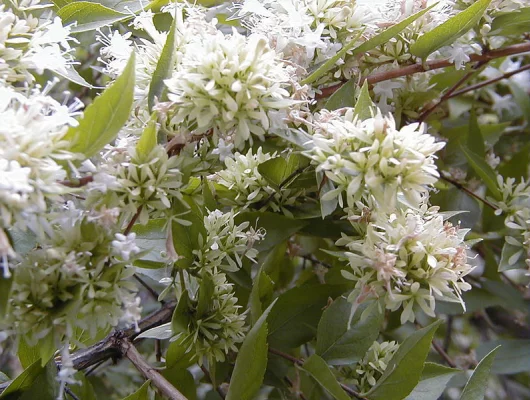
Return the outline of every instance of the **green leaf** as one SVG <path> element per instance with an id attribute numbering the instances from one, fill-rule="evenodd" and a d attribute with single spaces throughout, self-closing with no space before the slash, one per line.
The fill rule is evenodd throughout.
<path id="1" fill-rule="evenodd" d="M 254 248 L 261 252 L 269 250 L 278 244 L 287 239 L 307 225 L 309 222 L 305 220 L 297 220 L 286 217 L 282 215 L 270 212 L 247 212 L 236 215 L 235 222 L 239 224 L 245 221 L 249 221 L 251 226 L 263 228 L 266 232 L 265 238 L 258 243 L 255 244 Z"/>
<path id="2" fill-rule="evenodd" d="M 30 346 L 23 337 L 20 340 L 19 346 L 17 354 L 23 368 L 27 368 L 37 360 L 42 360 L 42 365 L 44 368 L 55 352 L 56 348 L 52 332 L 38 341 L 36 345 Z"/>
<path id="3" fill-rule="evenodd" d="M 321 357 L 316 354 L 312 354 L 306 361 L 301 368 L 309 373 L 335 400 L 350 400 L 350 398 L 342 388 L 326 363 Z"/>
<path id="4" fill-rule="evenodd" d="M 24 390 L 21 396 L 16 398 L 19 400 L 56 400 L 59 396 L 59 383 L 57 380 L 57 367 L 54 360 L 50 360 L 43 368 L 31 385 L 31 386 Z"/>
<path id="5" fill-rule="evenodd" d="M 525 8 L 519 8 L 518 10 L 500 15 L 494 18 L 491 25 L 491 30 L 488 35 L 493 36 L 522 35 L 528 32 L 528 27 L 530 24 L 530 6 Z"/>
<path id="6" fill-rule="evenodd" d="M 3 273 L 0 273 L 0 322 L 7 313 L 10 297 L 11 289 L 13 281 L 13 277 L 7 278 L 4 277 Z M 0 260 L 0 266 L 3 261 Z"/>
<path id="7" fill-rule="evenodd" d="M 323 199 L 321 198 L 331 191 L 338 190 L 334 186 L 332 181 L 326 177 L 322 171 L 316 171 L 316 178 L 319 185 L 319 193 L 320 201 L 321 215 L 322 219 L 331 214 L 335 211 L 339 203 L 337 196 L 331 199 Z"/>
<path id="8" fill-rule="evenodd" d="M 139 156 L 146 158 L 157 145 L 157 131 L 156 116 L 157 115 L 153 114 L 138 141 L 136 146 L 136 150 Z"/>
<path id="9" fill-rule="evenodd" d="M 329 285 L 323 284 L 319 285 L 296 287 L 287 291 L 279 296 L 277 305 L 272 311 L 268 318 L 269 328 L 269 342 L 273 347 L 294 348 L 309 341 L 315 336 L 320 318 L 329 298 L 334 298 L 342 294 L 348 290 L 348 285 Z"/>
<path id="10" fill-rule="evenodd" d="M 29 389 L 38 377 L 44 370 L 44 368 L 41 364 L 40 358 L 32 364 L 25 369 L 18 377 L 14 379 L 8 387 L 0 394 L 0 398 L 7 398 L 8 395 L 13 394 L 17 392 L 22 392 Z"/>
<path id="11" fill-rule="evenodd" d="M 419 382 L 434 334 L 441 322 L 439 320 L 426 327 L 418 330 L 406 338 L 390 361 L 382 377 L 378 380 L 376 384 L 366 395 L 367 399 L 374 400 L 378 399 L 385 400 L 400 400 L 406 397 L 414 388 Z"/>
<path id="12" fill-rule="evenodd" d="M 96 29 L 131 17 L 132 15 L 118 12 L 101 4 L 87 1 L 76 1 L 68 4 L 58 10 L 57 15 L 62 19 L 63 25 L 75 24 L 70 28 L 73 33 L 95 30 Z"/>
<path id="13" fill-rule="evenodd" d="M 499 168 L 499 174 L 506 178 L 507 177 L 511 177 L 516 179 L 516 181 L 520 181 L 522 179 L 526 179 L 528 174 L 527 169 L 530 162 L 530 143 L 521 148 L 521 150 L 511 157 L 510 160 L 502 164 Z"/>
<path id="14" fill-rule="evenodd" d="M 249 300 L 249 306 L 251 318 L 252 325 L 254 325 L 262 314 L 263 308 L 263 304 L 271 300 L 274 289 L 274 283 L 268 275 L 263 270 L 263 265 L 258 272 L 254 281 L 250 295 Z"/>
<path id="15" fill-rule="evenodd" d="M 473 152 L 465 146 L 461 145 L 460 147 L 467 160 L 469 164 L 477 174 L 483 181 L 492 194 L 495 199 L 500 200 L 502 199 L 502 195 L 497 185 L 496 176 L 495 172 L 483 158 Z"/>
<path id="16" fill-rule="evenodd" d="M 135 392 L 128 396 L 122 399 L 123 400 L 147 400 L 149 399 L 148 395 L 148 391 L 150 383 L 150 380 L 148 380 Z"/>
<path id="17" fill-rule="evenodd" d="M 491 0 L 479 0 L 465 10 L 456 15 L 440 25 L 422 35 L 411 45 L 410 50 L 412 54 L 423 59 L 435 51 L 442 47 L 453 43 L 471 29 L 475 27 L 490 4 Z"/>
<path id="18" fill-rule="evenodd" d="M 78 85 L 83 86 L 89 88 L 96 88 L 89 83 L 71 66 L 66 66 L 66 72 L 62 69 L 57 68 L 57 69 L 52 68 L 51 70 L 56 74 Z"/>
<path id="19" fill-rule="evenodd" d="M 328 60 L 301 82 L 303 84 L 309 84 L 317 80 L 327 72 L 336 66 L 338 61 L 348 53 L 352 56 L 370 51 L 378 46 L 386 43 L 431 9 L 434 6 L 431 6 L 411 16 L 387 29 L 366 41 L 354 49 L 352 50 L 358 39 L 363 32 L 362 31 L 348 43 L 343 46 L 339 52 Z"/>
<path id="20" fill-rule="evenodd" d="M 189 311 L 189 300 L 188 291 L 184 290 L 179 299 L 179 301 L 173 312 L 171 323 L 171 327 L 173 334 L 187 331 L 190 320 Z"/>
<path id="21" fill-rule="evenodd" d="M 368 84 L 366 80 L 362 87 L 354 109 L 354 115 L 358 117 L 359 119 L 363 120 L 371 118 L 375 109 L 375 105 L 372 100 L 369 93 Z"/>
<path id="22" fill-rule="evenodd" d="M 93 386 L 92 385 L 83 372 L 77 372 L 74 376 L 74 378 L 79 384 L 70 385 L 69 388 L 80 400 L 97 400 L 96 397 Z"/>
<path id="23" fill-rule="evenodd" d="M 530 371 L 530 339 L 503 339 L 482 343 L 476 350 L 477 358 L 483 359 L 490 351 L 500 346 L 501 346 L 500 350 L 496 353 L 495 359 L 491 368 L 491 372 L 494 374 L 516 374 L 522 372 L 526 372 Z"/>
<path id="24" fill-rule="evenodd" d="M 449 380 L 460 370 L 433 363 L 426 362 L 418 385 L 414 389 L 406 398 L 405 400 L 437 400 L 443 393 Z"/>
<path id="25" fill-rule="evenodd" d="M 215 289 L 214 283 L 210 274 L 204 273 L 202 278 L 198 293 L 198 301 L 196 313 L 196 318 L 199 319 L 208 312 L 212 299 L 213 294 Z"/>
<path id="26" fill-rule="evenodd" d="M 173 221 L 171 226 L 173 242 L 174 247 L 179 257 L 176 266 L 183 269 L 188 268 L 192 265 L 195 257 L 192 251 L 199 248 L 199 237 L 206 238 L 206 231 L 204 227 L 203 216 L 198 206 L 194 203 L 190 201 L 188 205 L 191 209 L 187 209 L 183 204 L 178 204 L 173 207 L 176 214 L 185 214 L 179 217 L 179 219 L 188 221 L 189 225 L 183 225 L 177 221 Z"/>
<path id="27" fill-rule="evenodd" d="M 66 134 L 64 139 L 70 141 L 71 144 L 70 151 L 84 154 L 87 159 L 96 154 L 99 150 L 114 139 L 129 117 L 132 106 L 135 83 L 135 56 L 133 52 L 121 76 L 87 107 L 77 127 L 71 127 Z"/>
<path id="28" fill-rule="evenodd" d="M 160 101 L 165 87 L 164 80 L 170 77 L 170 74 L 173 69 L 175 63 L 176 55 L 175 46 L 176 48 L 176 39 L 175 41 L 176 32 L 177 18 L 173 18 L 173 21 L 165 43 L 161 53 L 150 83 L 148 94 L 148 108 L 151 113 L 156 98 Z"/>
<path id="29" fill-rule="evenodd" d="M 483 400 L 488 386 L 488 381 L 490 373 L 490 370 L 494 360 L 496 352 L 500 346 L 498 346 L 487 354 L 478 364 L 468 381 L 461 395 L 460 400 Z"/>
<path id="30" fill-rule="evenodd" d="M 182 336 L 171 342 L 170 343 L 165 357 L 166 359 L 166 366 L 171 369 L 183 369 L 187 368 L 193 364 L 197 359 L 195 353 L 193 349 L 189 350 L 189 342 L 186 336 L 182 334 Z"/>
<path id="31" fill-rule="evenodd" d="M 502 250 L 501 255 L 501 259 L 499 263 L 498 270 L 499 272 L 503 272 L 509 270 L 522 268 L 525 264 L 526 252 L 522 246 L 514 245 L 505 241 Z"/>
<path id="32" fill-rule="evenodd" d="M 340 297 L 324 311 L 321 319 L 318 325 L 316 351 L 329 365 L 349 365 L 353 364 L 361 359 L 379 335 L 379 331 L 383 320 L 383 313 L 379 312 L 376 302 L 372 302 L 366 303 L 358 307 L 350 321 L 352 306 L 344 297 Z M 369 307 L 367 314 L 364 312 Z"/>
<path id="33" fill-rule="evenodd" d="M 476 110 L 472 108 L 469 123 L 469 131 L 467 145 L 468 148 L 479 157 L 484 158 L 486 157 L 486 151 L 484 141 L 479 124 L 477 119 Z"/>
<path id="34" fill-rule="evenodd" d="M 354 107 L 356 102 L 355 99 L 355 94 L 357 87 L 356 80 L 350 79 L 335 92 L 333 93 L 327 101 L 324 108 L 328 110 L 336 110 L 341 108 L 350 107 Z"/>
<path id="35" fill-rule="evenodd" d="M 197 400 L 197 386 L 195 383 L 194 377 L 189 370 L 181 368 L 172 368 L 170 369 L 166 369 L 161 371 L 161 375 L 163 376 L 175 387 L 189 400 Z"/>
<path id="36" fill-rule="evenodd" d="M 309 160 L 305 157 L 299 154 L 291 153 L 287 160 L 282 157 L 275 157 L 263 163 L 258 166 L 258 172 L 273 186 L 278 189 L 281 188 L 286 188 L 290 185 L 309 163 Z"/>
<path id="37" fill-rule="evenodd" d="M 281 138 L 286 141 L 306 150 L 310 150 L 313 148 L 312 143 L 312 137 L 301 129 L 298 130 L 292 129 L 288 131 L 278 130 L 273 133 L 273 134 Z"/>
<path id="38" fill-rule="evenodd" d="M 268 350 L 267 337 L 267 317 L 277 301 L 275 300 L 264 312 L 249 332 L 240 348 L 230 382 L 229 390 L 226 397 L 227 400 L 248 400 L 252 399 L 259 389 L 263 381 L 267 364 L 267 354 Z"/>

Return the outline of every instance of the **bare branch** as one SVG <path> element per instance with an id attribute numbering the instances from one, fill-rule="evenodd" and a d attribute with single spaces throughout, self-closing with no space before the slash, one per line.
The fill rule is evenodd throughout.
<path id="1" fill-rule="evenodd" d="M 122 355 L 130 360 L 131 362 L 142 375 L 147 379 L 151 380 L 152 385 L 156 387 L 161 394 L 171 400 L 188 400 L 183 394 L 168 381 L 153 367 L 146 361 L 129 339 L 125 338 L 120 340 L 119 341 L 119 347 Z"/>

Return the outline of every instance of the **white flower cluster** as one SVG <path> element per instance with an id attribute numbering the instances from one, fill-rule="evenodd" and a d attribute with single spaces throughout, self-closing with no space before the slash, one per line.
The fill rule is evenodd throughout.
<path id="1" fill-rule="evenodd" d="M 439 175 L 434 161 L 435 157 L 434 153 L 443 148 L 444 143 L 436 142 L 434 137 L 424 132 L 424 127 L 415 123 L 397 130 L 394 119 L 390 116 L 383 117 L 379 111 L 373 118 L 362 121 L 355 117 L 351 108 L 332 112 L 323 109 L 314 121 L 312 149 L 305 152 L 317 166 L 317 171 L 323 171 L 336 188 L 323 195 L 323 200 L 329 200 L 338 197 L 339 203 L 343 207 L 343 193 L 349 207 L 354 207 L 356 201 L 371 202 L 372 196 L 377 203 L 377 207 L 382 210 L 391 210 L 395 208 L 398 199 L 414 205 L 420 204 L 428 193 L 429 187 L 436 182 Z"/>
<path id="2" fill-rule="evenodd" d="M 21 228 L 27 227 L 28 220 L 25 216 L 46 211 L 46 200 L 58 198 L 65 188 L 58 182 L 66 177 L 66 172 L 58 162 L 73 159 L 74 155 L 65 150 L 68 144 L 62 140 L 69 126 L 77 125 L 72 110 L 54 100 L 44 92 L 40 92 L 36 89 L 32 91 L 20 92 L 0 81 L 0 153 L 0 229 L 16 224 Z"/>
<path id="3" fill-rule="evenodd" d="M 367 8 L 359 7 L 356 2 L 345 0 L 245 0 L 242 4 L 236 5 L 237 17 L 242 18 L 242 23 L 252 32 L 266 36 L 273 47 L 283 58 L 299 66 L 306 68 L 324 61 L 335 54 L 343 45 L 352 40 L 356 33 L 369 19 L 369 12 Z"/>
<path id="4" fill-rule="evenodd" d="M 219 32 L 183 55 L 181 66 L 174 71 L 172 77 L 166 81 L 172 108 L 168 114 L 170 124 L 177 128 L 180 127 L 198 133 L 205 133 L 211 130 L 215 136 L 234 143 L 236 148 L 242 148 L 246 141 L 253 142 L 251 134 L 262 140 L 270 125 L 268 111 L 288 108 L 293 103 L 284 87 L 289 79 L 287 68 L 278 61 L 276 54 L 268 45 L 265 39 L 257 35 L 253 35 L 247 38 L 234 31 L 228 36 Z"/>
<path id="5" fill-rule="evenodd" d="M 99 329 L 117 325 L 124 316 L 123 307 L 128 308 L 127 322 L 134 322 L 140 318 L 139 308 L 134 309 L 129 305 L 138 304 L 134 294 L 136 287 L 129 279 L 135 270 L 127 267 L 139 252 L 139 248 L 133 244 L 134 236 L 122 237 L 118 234 L 114 237 L 114 230 L 101 225 L 90 215 L 74 209 L 61 211 L 61 214 L 55 221 L 56 229 L 52 230 L 47 240 L 42 240 L 39 248 L 30 251 L 16 267 L 10 300 L 9 329 L 26 336 L 31 340 L 39 339 L 49 334 L 57 340 L 62 340 L 64 334 L 69 338 L 73 337 L 75 327 L 82 328 L 94 336 Z"/>
<path id="6" fill-rule="evenodd" d="M 348 381 L 356 385 L 360 393 L 366 393 L 373 387 L 382 376 L 387 368 L 390 361 L 399 348 L 399 344 L 393 341 L 387 341 L 380 343 L 375 341 L 371 346 L 361 361 L 354 367 L 345 367 L 341 368 L 341 373 Z"/>
<path id="7" fill-rule="evenodd" d="M 499 207 L 495 213 L 498 215 L 505 214 L 505 225 L 509 230 L 508 234 L 505 238 L 507 244 L 514 247 L 515 250 L 507 260 L 508 265 L 515 267 L 520 259 L 524 258 L 526 265 L 530 271 L 530 183 L 523 179 L 517 185 L 514 178 L 510 178 L 504 179 L 501 175 L 497 175 L 497 180 L 498 186 L 502 194 L 503 200 L 497 203 Z"/>
<path id="8" fill-rule="evenodd" d="M 9 82 L 26 82 L 30 83 L 34 81 L 33 72 L 40 74 L 46 69 L 67 75 L 69 67 L 73 61 L 69 42 L 76 41 L 70 36 L 70 28 L 63 26 L 59 16 L 52 20 L 41 19 L 31 14 L 49 6 L 33 0 L 13 0 L 9 2 L 12 7 L 8 8 L 5 3 L 0 6 L 0 79 Z"/>
<path id="9" fill-rule="evenodd" d="M 459 302 L 464 306 L 461 296 L 462 291 L 471 289 L 470 285 L 462 280 L 473 268 L 467 263 L 466 245 L 463 238 L 469 229 L 461 229 L 444 220 L 443 215 L 438 213 L 438 208 L 422 206 L 420 210 L 400 209 L 391 214 L 378 213 L 374 221 L 368 224 L 366 238 L 358 240 L 345 236 L 336 243 L 345 246 L 351 251 L 346 253 L 352 272 L 342 271 L 344 277 L 356 282 L 355 289 L 348 299 L 357 305 L 369 298 L 383 298 L 387 309 L 395 311 L 402 307 L 401 323 L 414 322 L 417 306 L 428 315 L 434 317 L 435 300 Z"/>
<path id="10" fill-rule="evenodd" d="M 243 258 L 245 257 L 254 262 L 258 252 L 253 246 L 257 242 L 264 238 L 265 234 L 263 229 L 255 229 L 251 227 L 249 222 L 243 222 L 237 226 L 234 220 L 235 214 L 232 212 L 224 213 L 219 210 L 214 210 L 204 217 L 204 225 L 207 236 L 199 239 L 202 249 L 193 251 L 197 257 L 195 264 L 199 268 L 210 270 L 218 268 L 229 272 L 233 272 L 239 270 L 243 264 Z"/>
<path id="11" fill-rule="evenodd" d="M 148 219 L 163 216 L 171 207 L 172 198 L 182 198 L 179 189 L 182 185 L 182 175 L 178 168 L 178 157 L 169 157 L 163 146 L 159 145 L 153 148 L 149 154 L 145 155 L 140 154 L 135 148 L 129 148 L 127 153 L 118 153 L 110 157 L 106 169 L 95 175 L 93 182 L 88 185 L 90 196 L 89 200 L 98 207 L 104 207 L 110 209 L 118 207 L 122 212 L 132 216 L 140 209 L 138 220 L 141 224 L 147 223 Z"/>
<path id="12" fill-rule="evenodd" d="M 176 334 L 171 340 L 179 343 L 187 352 L 191 351 L 196 357 L 197 362 L 202 365 L 206 356 L 210 366 L 213 361 L 223 362 L 227 353 L 231 351 L 238 352 L 236 345 L 243 341 L 247 329 L 245 325 L 246 314 L 240 312 L 241 306 L 237 304 L 238 298 L 234 296 L 233 285 L 226 280 L 226 275 L 214 269 L 206 274 L 206 279 L 212 279 L 213 292 L 209 294 L 207 306 L 202 309 L 199 315 L 198 301 L 190 301 L 190 308 L 186 313 L 189 317 L 187 325 L 181 332 L 175 332 Z M 181 301 L 188 301 L 188 299 L 181 299 Z M 199 291 L 198 296 L 202 296 Z"/>
<path id="13" fill-rule="evenodd" d="M 225 164 L 226 168 L 218 172 L 215 176 L 216 181 L 236 194 L 233 200 L 228 198 L 223 199 L 226 204 L 239 206 L 245 209 L 253 205 L 259 206 L 262 211 L 270 208 L 275 212 L 281 212 L 288 216 L 293 216 L 287 207 L 294 206 L 302 191 L 285 188 L 278 190 L 272 187 L 260 173 L 258 169 L 259 165 L 278 156 L 275 154 L 263 153 L 261 146 L 254 154 L 251 148 L 246 154 L 235 153 L 234 158 L 225 158 Z"/>

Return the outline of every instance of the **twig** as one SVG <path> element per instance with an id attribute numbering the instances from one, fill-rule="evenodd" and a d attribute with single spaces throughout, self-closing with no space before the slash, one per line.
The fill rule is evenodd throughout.
<path id="1" fill-rule="evenodd" d="M 450 88 L 444 93 L 437 103 L 423 111 L 419 117 L 417 122 L 424 122 L 427 118 L 430 115 L 442 104 L 449 99 L 452 94 L 468 80 L 474 75 L 477 70 L 489 61 L 479 61 L 473 68 L 473 70 L 468 72 L 460 79 Z"/>
<path id="2" fill-rule="evenodd" d="M 119 347 L 123 356 L 129 359 L 139 372 L 147 379 L 151 380 L 151 382 L 158 390 L 161 394 L 171 400 L 188 400 L 183 394 L 168 381 L 153 367 L 146 361 L 129 339 L 126 338 L 119 340 Z"/>
<path id="3" fill-rule="evenodd" d="M 455 368 L 458 366 L 456 364 L 444 350 L 435 340 L 433 340 L 432 345 L 432 346 L 450 367 Z"/>
<path id="4" fill-rule="evenodd" d="M 501 76 L 469 86 L 451 94 L 449 97 L 450 98 L 456 97 L 465 93 L 476 90 L 495 83 L 500 81 L 506 79 L 510 78 L 512 76 L 530 69 L 530 63 L 516 70 L 506 73 Z"/>
<path id="5" fill-rule="evenodd" d="M 426 61 L 424 64 L 414 64 L 392 70 L 381 72 L 371 74 L 360 80 L 361 85 L 365 80 L 370 84 L 376 83 L 400 77 L 428 71 L 436 69 L 445 68 L 455 64 L 448 59 Z M 500 49 L 489 51 L 483 54 L 474 54 L 470 55 L 470 62 L 488 61 L 498 58 L 524 53 L 530 51 L 530 42 L 527 43 L 517 44 Z M 341 82 L 341 83 L 322 89 L 322 93 L 316 96 L 317 99 L 325 98 L 330 96 L 347 82 Z"/>
<path id="6" fill-rule="evenodd" d="M 451 343 L 453 326 L 453 316 L 449 315 L 447 320 L 446 327 L 446 331 L 443 344 L 443 348 L 445 352 L 447 352 Z"/>
<path id="7" fill-rule="evenodd" d="M 200 367 L 200 368 L 204 374 L 213 386 L 215 386 L 215 384 L 213 378 L 212 378 L 210 373 L 206 368 L 205 366 L 201 364 Z M 216 386 L 215 389 L 222 399 L 226 399 L 226 395 L 220 386 Z"/>
<path id="8" fill-rule="evenodd" d="M 80 400 L 78 396 L 75 395 L 69 387 L 65 386 L 64 391 L 74 400 Z"/>
<path id="9" fill-rule="evenodd" d="M 301 366 L 303 366 L 304 362 L 304 361 L 281 351 L 273 348 L 269 347 L 268 351 L 272 354 L 276 355 L 289 361 L 296 365 Z M 361 396 L 360 394 L 346 385 L 339 383 L 342 389 L 346 392 L 352 396 L 358 398 L 356 399 L 366 400 L 366 398 Z"/>
<path id="10" fill-rule="evenodd" d="M 152 288 L 141 278 L 140 278 L 138 274 L 134 274 L 133 276 L 135 280 L 137 280 L 149 293 L 157 302 L 158 300 L 159 294 Z M 160 303 L 164 304 L 164 300 L 161 300 Z"/>
<path id="11" fill-rule="evenodd" d="M 59 181 L 58 183 L 68 187 L 76 188 L 84 186 L 93 181 L 93 176 L 86 176 L 75 180 L 67 181 Z"/>
<path id="12" fill-rule="evenodd" d="M 143 205 L 142 205 L 140 206 L 139 206 L 135 214 L 132 218 L 129 223 L 125 229 L 123 234 L 126 236 L 130 233 L 134 226 L 142 211 L 143 207 Z"/>
<path id="13" fill-rule="evenodd" d="M 108 361 L 109 360 L 103 360 L 99 362 L 91 367 L 85 372 L 85 376 L 88 376 L 95 372 L 95 370 L 99 368 L 102 365 Z"/>
<path id="14" fill-rule="evenodd" d="M 294 383 L 289 377 L 285 376 L 284 379 L 295 392 L 296 395 L 302 400 L 307 400 L 303 393 L 303 392 L 300 391 L 299 388 L 295 387 Z"/>
<path id="15" fill-rule="evenodd" d="M 487 200 L 476 194 L 457 181 L 443 174 L 441 174 L 440 178 L 450 183 L 458 189 L 463 191 L 470 196 L 478 200 L 494 210 L 498 210 L 498 207 Z"/>

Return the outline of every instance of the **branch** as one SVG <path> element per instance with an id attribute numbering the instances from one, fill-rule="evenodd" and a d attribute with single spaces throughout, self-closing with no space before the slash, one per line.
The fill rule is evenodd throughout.
<path id="1" fill-rule="evenodd" d="M 499 208 L 497 206 L 476 194 L 472 191 L 457 181 L 447 176 L 442 173 L 440 176 L 440 179 L 444 180 L 450 183 L 456 187 L 458 189 L 463 191 L 470 196 L 478 200 L 494 210 L 496 210 Z"/>
<path id="2" fill-rule="evenodd" d="M 131 361 L 131 362 L 142 375 L 147 379 L 151 380 L 151 382 L 158 390 L 161 394 L 171 400 L 189 400 L 153 367 L 146 361 L 129 339 L 125 338 L 120 340 L 119 341 L 120 353 Z"/>
<path id="3" fill-rule="evenodd" d="M 67 181 L 59 181 L 59 183 L 65 186 L 73 188 L 78 188 L 84 186 L 93 181 L 93 176 L 86 176 L 81 178 L 73 180 Z"/>
<path id="4" fill-rule="evenodd" d="M 170 321 L 174 308 L 176 305 L 176 300 L 165 304 L 159 309 L 141 320 L 138 324 L 140 331 L 136 332 L 134 327 L 116 331 L 110 334 L 104 339 L 90 347 L 75 352 L 72 356 L 73 365 L 76 370 L 83 370 L 102 361 L 113 358 L 119 358 L 121 355 L 119 341 L 125 338 L 132 340 L 142 332 Z"/>
<path id="5" fill-rule="evenodd" d="M 469 86 L 454 93 L 449 96 L 449 98 L 452 98 L 468 92 L 476 90 L 495 83 L 505 79 L 507 79 L 514 75 L 530 69 L 530 64 L 522 67 L 513 71 L 506 73 L 496 78 L 491 79 L 474 85 Z"/>
<path id="6" fill-rule="evenodd" d="M 449 59 L 441 59 L 428 61 L 422 64 L 416 64 L 410 65 L 393 70 L 375 73 L 368 75 L 360 80 L 361 85 L 365 80 L 370 84 L 376 83 L 400 77 L 447 67 L 454 65 Z M 489 51 L 483 54 L 474 54 L 470 55 L 470 63 L 487 61 L 503 57 L 524 53 L 530 51 L 530 42 L 527 43 L 517 44 L 500 49 Z M 341 82 L 341 83 L 322 89 L 322 93 L 316 96 L 316 99 L 326 98 L 330 96 L 347 82 Z"/>

